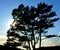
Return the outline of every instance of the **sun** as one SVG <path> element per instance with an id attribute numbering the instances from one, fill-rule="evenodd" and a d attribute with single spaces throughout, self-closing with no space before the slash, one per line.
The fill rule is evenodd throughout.
<path id="1" fill-rule="evenodd" d="M 7 22 L 7 28 L 10 28 L 10 26 L 13 22 L 15 20 L 11 19 Z"/>

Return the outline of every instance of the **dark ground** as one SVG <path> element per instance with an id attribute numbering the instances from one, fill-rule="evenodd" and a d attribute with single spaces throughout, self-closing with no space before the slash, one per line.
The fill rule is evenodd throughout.
<path id="1" fill-rule="evenodd" d="M 0 45 L 0 50 L 21 50 L 16 48 L 11 48 L 7 46 L 4 46 Z"/>
<path id="2" fill-rule="evenodd" d="M 60 46 L 56 46 L 52 47 L 42 47 L 35 50 L 60 50 Z M 5 46 L 0 45 L 0 50 L 20 50 L 22 49 L 12 48 Z"/>
<path id="3" fill-rule="evenodd" d="M 60 50 L 60 46 L 56 46 L 52 47 L 42 47 L 35 50 Z"/>

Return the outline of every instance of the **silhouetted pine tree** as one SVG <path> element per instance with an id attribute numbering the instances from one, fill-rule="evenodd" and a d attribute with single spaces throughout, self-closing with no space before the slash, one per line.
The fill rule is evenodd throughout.
<path id="1" fill-rule="evenodd" d="M 28 38 L 25 39 L 25 41 L 27 41 L 29 45 L 28 47 L 30 48 L 30 42 L 29 43 L 30 39 L 29 41 L 29 37 L 26 36 L 28 36 L 28 31 L 29 31 L 26 26 L 27 26 L 25 20 L 26 16 L 28 12 L 28 6 L 26 7 L 25 8 L 23 4 L 19 5 L 17 9 L 13 9 L 12 14 L 14 20 L 17 21 L 17 24 L 15 25 L 17 30 L 26 37 Z M 24 42 L 24 38 L 22 39 Z M 27 50 L 28 50 L 28 49 L 27 48 Z M 31 50 L 32 49 L 30 49 L 30 50 Z"/>
<path id="2" fill-rule="evenodd" d="M 40 41 L 40 48 L 41 46 L 41 33 L 45 33 L 46 31 L 45 32 L 46 29 L 54 27 L 54 21 L 55 23 L 58 19 L 59 21 L 59 18 L 51 18 L 57 15 L 56 14 L 53 10 L 52 12 L 52 8 L 53 6 L 52 5 L 48 5 L 44 3 L 39 3 L 37 7 L 37 11 L 36 11 L 39 16 L 38 17 L 38 21 L 39 19 L 38 24 L 39 31 Z"/>
<path id="3" fill-rule="evenodd" d="M 29 45 L 29 50 L 31 50 L 31 48 L 30 48 L 30 42 L 29 41 L 31 41 L 31 44 L 33 48 L 33 50 L 35 50 L 35 46 L 37 42 L 35 41 L 35 35 L 39 34 L 39 37 L 40 37 L 40 44 L 39 44 L 39 47 L 41 47 L 41 35 L 42 33 L 47 33 L 47 31 L 46 31 L 48 28 L 51 28 L 54 27 L 54 22 L 55 22 L 60 19 L 59 18 L 52 18 L 53 17 L 56 16 L 56 13 L 54 11 L 52 11 L 52 8 L 53 6 L 52 5 L 48 5 L 44 3 L 39 3 L 37 6 L 37 7 L 31 6 L 30 8 L 29 6 L 25 6 L 22 4 L 19 5 L 18 8 L 15 9 L 13 9 L 13 11 L 12 11 L 12 16 L 13 16 L 14 22 L 13 23 L 16 22 L 15 27 L 14 27 L 15 29 L 12 29 L 18 31 L 19 33 L 22 33 L 20 35 L 25 36 L 26 38 L 25 41 L 27 41 Z M 20 40 L 23 41 L 24 40 L 24 38 L 23 39 L 21 38 Z M 33 43 L 34 40 L 34 43 Z M 23 34 L 23 35 L 22 34 Z M 22 40 L 21 39 L 22 39 Z M 28 50 L 28 49 L 27 50 Z"/>
<path id="4" fill-rule="evenodd" d="M 16 47 L 21 45 L 21 42 L 19 40 L 20 37 L 19 34 L 15 32 L 10 29 L 7 31 L 7 39 L 8 37 L 7 42 L 3 45 L 11 47 L 16 48 Z"/>
<path id="5" fill-rule="evenodd" d="M 28 37 L 28 39 L 31 39 L 31 44 L 35 48 L 35 35 L 34 35 L 34 28 L 33 27 L 36 26 L 34 25 L 35 19 L 34 19 L 35 17 L 34 17 L 35 8 L 34 7 L 29 8 L 27 5 L 25 8 L 23 4 L 19 5 L 17 9 L 15 9 L 12 11 L 13 18 L 14 20 L 18 21 L 19 24 L 16 25 L 17 29 L 22 33 L 22 31 L 24 31 L 23 34 L 25 34 L 26 37 Z M 34 46 L 32 41 L 32 39 L 34 40 Z M 29 40 L 28 40 L 28 43 L 29 43 Z M 31 45 L 29 44 L 29 46 Z M 31 37 L 29 38 L 29 37 Z M 34 17 L 34 18 L 33 17 Z M 30 33 L 30 34 L 29 33 Z"/>
<path id="6" fill-rule="evenodd" d="M 16 26 L 11 25 L 11 27 L 7 32 L 7 38 L 8 38 L 6 43 L 3 45 L 7 46 L 17 48 L 15 47 L 22 46 L 26 48 L 27 48 L 27 50 L 30 48 L 28 46 L 26 47 L 25 44 L 27 40 L 28 42 L 28 38 L 27 37 L 23 35 L 23 36 L 19 34 L 19 29 L 20 31 L 24 29 L 25 28 L 21 26 L 17 26 L 17 22 L 16 24 L 14 24 L 15 20 L 14 20 L 13 24 Z M 21 33 L 25 34 L 22 32 L 21 32 Z"/>
<path id="7" fill-rule="evenodd" d="M 32 45 L 34 50 L 35 49 L 35 35 L 36 34 L 35 31 L 37 31 L 40 37 L 40 47 L 41 47 L 41 33 L 46 33 L 46 31 L 45 30 L 52 27 L 54 27 L 54 22 L 55 22 L 60 19 L 59 18 L 51 18 L 53 17 L 56 16 L 56 13 L 54 11 L 52 11 L 52 8 L 53 6 L 52 5 L 48 5 L 44 3 L 40 3 L 38 4 L 37 8 L 33 6 L 29 7 L 28 6 L 24 7 L 24 5 L 20 5 L 17 10 L 15 10 L 16 12 L 13 11 L 14 13 L 11 14 L 13 15 L 14 18 L 13 19 L 19 19 L 20 22 L 22 22 L 20 24 L 24 25 L 25 28 L 25 30 L 22 31 L 27 31 L 27 32 L 30 32 L 30 35 L 31 35 L 31 39 L 33 39 L 34 40 L 34 45 Z M 32 40 L 31 43 L 32 43 Z M 14 13 L 16 13 L 14 14 Z M 28 33 L 26 35 L 28 34 Z M 26 27 L 25 26 L 26 26 Z M 27 28 L 27 29 L 26 29 Z"/>

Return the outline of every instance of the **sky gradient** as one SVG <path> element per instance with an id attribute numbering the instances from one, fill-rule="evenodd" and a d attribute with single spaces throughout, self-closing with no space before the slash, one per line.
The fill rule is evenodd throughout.
<path id="1" fill-rule="evenodd" d="M 37 4 L 41 2 L 45 2 L 46 4 L 51 5 L 52 3 L 53 7 L 52 10 L 56 12 L 57 16 L 54 17 L 59 17 L 60 19 L 60 0 L 0 0 L 0 35 L 6 35 L 7 30 L 9 29 L 9 24 L 12 22 L 10 22 L 12 19 L 12 15 L 11 14 L 13 9 L 16 8 L 22 3 L 26 6 L 26 5 L 33 6 L 31 5 L 36 6 L 37 6 Z M 47 30 L 49 30 L 47 34 L 60 34 L 60 20 L 56 22 L 55 23 L 54 25 L 56 26 L 53 28 Z"/>

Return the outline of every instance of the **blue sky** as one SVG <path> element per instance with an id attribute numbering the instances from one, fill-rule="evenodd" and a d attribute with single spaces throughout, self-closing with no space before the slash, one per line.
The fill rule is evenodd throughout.
<path id="1" fill-rule="evenodd" d="M 12 15 L 11 14 L 13 9 L 16 8 L 22 3 L 26 6 L 26 5 L 33 6 L 31 5 L 36 6 L 37 6 L 37 4 L 41 2 L 45 2 L 46 4 L 51 5 L 52 3 L 53 7 L 52 10 L 56 12 L 57 16 L 55 17 L 60 17 L 60 0 L 0 0 L 0 35 L 6 35 L 6 33 L 9 28 L 8 23 L 9 25 L 10 20 L 12 19 Z M 49 29 L 47 30 L 49 30 L 48 33 L 49 34 L 56 34 L 60 33 L 60 21 L 58 21 L 54 24 L 55 26 L 56 27 Z"/>

